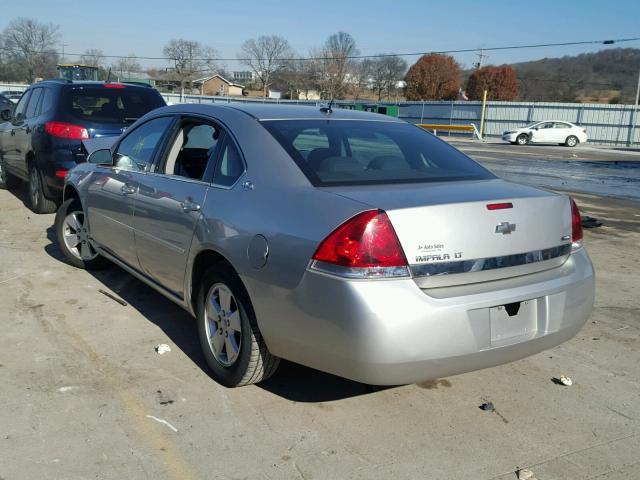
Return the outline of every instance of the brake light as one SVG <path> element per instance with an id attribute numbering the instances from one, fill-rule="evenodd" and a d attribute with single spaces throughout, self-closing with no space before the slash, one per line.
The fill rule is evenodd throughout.
<path id="1" fill-rule="evenodd" d="M 408 276 L 409 272 L 406 258 L 392 225 L 386 213 L 380 210 L 373 210 L 360 213 L 344 223 L 331 233 L 320 245 L 313 256 L 313 262 L 310 268 L 342 276 L 353 278 L 371 278 Z"/>
<path id="2" fill-rule="evenodd" d="M 64 178 L 66 177 L 68 170 L 64 169 L 59 169 L 55 171 L 55 173 L 56 177 L 65 179 Z"/>
<path id="3" fill-rule="evenodd" d="M 581 216 L 577 205 L 573 199 L 570 199 L 571 203 L 572 225 L 572 243 L 574 248 L 578 248 L 582 245 L 583 235 L 583 231 L 581 221 Z"/>
<path id="4" fill-rule="evenodd" d="M 126 88 L 126 86 L 122 84 L 116 83 L 105 83 L 104 86 L 106 88 L 118 89 L 122 89 Z"/>
<path id="5" fill-rule="evenodd" d="M 508 209 L 513 208 L 513 204 L 510 202 L 506 202 L 502 203 L 498 203 L 488 204 L 486 206 L 488 210 L 493 210 Z"/>
<path id="6" fill-rule="evenodd" d="M 80 140 L 89 139 L 89 134 L 87 129 L 81 126 L 62 122 L 47 122 L 45 125 L 45 132 L 54 137 L 65 139 Z"/>

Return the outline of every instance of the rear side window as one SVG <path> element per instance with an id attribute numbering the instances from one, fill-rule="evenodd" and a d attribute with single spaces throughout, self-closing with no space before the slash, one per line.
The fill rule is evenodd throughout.
<path id="1" fill-rule="evenodd" d="M 232 141 L 227 137 L 224 142 L 224 145 L 214 172 L 213 183 L 219 185 L 230 187 L 234 184 L 244 171 L 244 165 L 237 149 Z"/>
<path id="2" fill-rule="evenodd" d="M 280 143 L 315 186 L 406 183 L 496 178 L 490 172 L 450 145 L 419 128 L 406 123 L 345 120 L 274 120 L 261 122 L 265 127 Z M 315 142 L 310 140 L 311 132 L 317 132 Z"/>
<path id="3" fill-rule="evenodd" d="M 64 102 L 65 110 L 78 119 L 84 121 L 98 123 L 131 123 L 150 111 L 154 109 L 165 105 L 163 99 L 154 89 L 140 88 L 125 86 L 121 88 L 109 88 L 102 86 L 90 87 L 78 87 L 67 90 Z"/>
<path id="4" fill-rule="evenodd" d="M 28 119 L 32 118 L 38 115 L 38 110 L 39 103 L 43 90 L 42 88 L 37 88 L 32 91 L 30 100 L 27 108 L 25 117 Z"/>
<path id="5" fill-rule="evenodd" d="M 52 108 L 54 103 L 54 92 L 49 88 L 42 88 L 43 91 L 41 103 L 40 114 L 48 113 Z"/>

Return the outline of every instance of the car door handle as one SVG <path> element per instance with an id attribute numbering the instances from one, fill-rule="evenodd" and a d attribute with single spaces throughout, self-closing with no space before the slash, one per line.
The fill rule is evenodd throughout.
<path id="1" fill-rule="evenodd" d="M 194 202 L 190 199 L 186 199 L 180 204 L 182 208 L 185 213 L 196 211 L 200 211 L 201 207 L 198 203 Z"/>
<path id="2" fill-rule="evenodd" d="M 122 193 L 125 195 L 132 194 L 136 193 L 136 188 L 134 185 L 130 184 L 126 183 L 128 184 L 124 184 L 121 188 Z"/>

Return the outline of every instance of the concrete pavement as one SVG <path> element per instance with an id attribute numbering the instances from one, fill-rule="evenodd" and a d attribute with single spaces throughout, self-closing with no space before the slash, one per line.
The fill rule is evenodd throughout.
<path id="1" fill-rule="evenodd" d="M 586 213 L 604 219 L 605 227 L 586 231 L 586 242 L 599 276 L 594 316 L 575 339 L 550 351 L 511 364 L 418 385 L 376 389 L 285 362 L 274 378 L 262 385 L 229 390 L 210 380 L 198 344 L 194 322 L 186 313 L 118 268 L 92 274 L 66 266 L 53 242 L 53 215 L 34 215 L 23 204 L 24 195 L 0 190 L 0 351 L 1 399 L 0 474 L 1 479 L 120 479 L 125 478 L 216 479 L 513 479 L 517 467 L 529 467 L 539 479 L 640 479 L 640 272 L 640 204 L 578 194 L 577 200 Z M 555 385 L 550 378 L 567 373 L 575 383 L 570 387 Z M 173 351 L 161 356 L 153 351 L 157 343 L 168 343 Z M 98 292 L 101 288 L 127 301 L 125 307 Z M 493 401 L 497 411 L 488 413 L 478 408 L 485 401 Z"/>

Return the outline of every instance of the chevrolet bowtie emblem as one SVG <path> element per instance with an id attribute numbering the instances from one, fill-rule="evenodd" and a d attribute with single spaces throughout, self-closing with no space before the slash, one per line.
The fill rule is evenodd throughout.
<path id="1" fill-rule="evenodd" d="M 495 227 L 495 233 L 502 233 L 503 235 L 510 234 L 516 230 L 516 225 L 508 222 L 502 222 Z"/>

